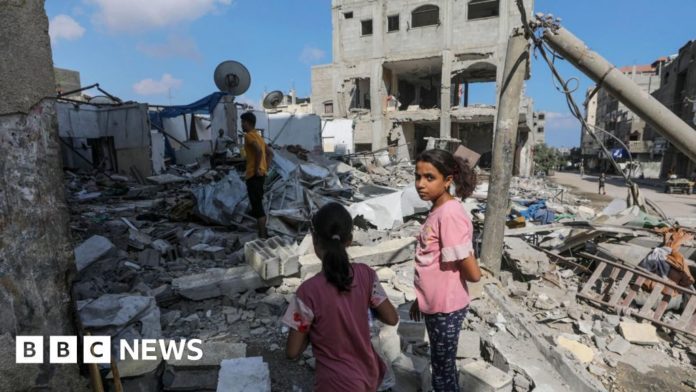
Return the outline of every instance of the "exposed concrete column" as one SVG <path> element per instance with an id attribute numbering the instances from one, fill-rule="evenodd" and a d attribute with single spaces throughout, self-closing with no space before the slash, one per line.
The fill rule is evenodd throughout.
<path id="1" fill-rule="evenodd" d="M 333 64 L 338 64 L 342 62 L 342 47 L 340 43 L 341 29 L 340 8 L 336 5 L 337 1 L 334 0 L 332 6 L 332 50 Z"/>
<path id="2" fill-rule="evenodd" d="M 74 316 L 69 293 L 72 277 L 75 270 L 73 251 L 69 241 L 69 218 L 63 191 L 63 179 L 54 100 L 43 97 L 55 95 L 55 83 L 48 31 L 48 21 L 42 0 L 27 0 L 19 2 L 4 2 L 0 9 L 0 35 L 3 44 L 0 48 L 0 84 L 3 88 L 0 104 L 0 215 L 0 335 L 0 391 L 34 390 L 75 391 L 86 390 L 87 382 L 79 376 L 77 364 L 49 364 L 49 335 L 75 335 Z M 40 335 L 44 337 L 44 364 L 15 364 L 15 339 L 16 335 Z"/>
<path id="3" fill-rule="evenodd" d="M 440 124 L 440 138 L 451 138 L 451 75 L 452 71 L 453 55 L 450 50 L 444 50 L 442 53 L 442 64 L 441 87 L 441 92 L 440 105 L 441 109 Z"/>
<path id="4" fill-rule="evenodd" d="M 529 43 L 520 28 L 514 30 L 508 42 L 499 103 L 497 111 L 495 140 L 493 146 L 491 175 L 488 196 L 488 203 L 485 218 L 482 249 L 481 254 L 481 262 L 497 275 L 500 271 L 505 224 L 505 217 L 508 207 L 510 182 L 512 174 L 513 158 L 517 136 L 520 102 L 525 75 L 529 59 Z"/>
<path id="5" fill-rule="evenodd" d="M 384 126 L 386 122 L 386 113 L 384 103 L 386 95 L 386 91 L 384 87 L 383 76 L 383 67 L 381 59 L 376 59 L 371 61 L 370 94 L 371 105 L 370 106 L 371 112 L 370 116 L 372 120 L 372 149 L 375 150 L 386 147 L 386 138 Z"/>

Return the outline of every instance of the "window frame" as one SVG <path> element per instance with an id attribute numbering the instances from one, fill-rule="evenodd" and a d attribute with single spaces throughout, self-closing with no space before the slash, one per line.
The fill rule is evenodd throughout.
<path id="1" fill-rule="evenodd" d="M 347 12 L 343 12 L 343 16 L 345 20 L 353 19 L 354 15 L 353 11 L 345 11 Z"/>
<path id="2" fill-rule="evenodd" d="M 467 3 L 467 21 L 473 21 L 487 19 L 500 17 L 500 0 L 469 0 Z M 497 3 L 496 13 L 493 15 L 484 16 L 480 16 L 472 18 L 471 14 L 471 10 L 472 2 L 474 6 L 481 4 L 490 3 Z"/>
<path id="3" fill-rule="evenodd" d="M 387 31 L 388 33 L 400 31 L 400 16 L 399 14 L 396 14 L 392 15 L 388 15 L 387 18 Z M 394 19 L 392 18 L 396 18 L 396 28 L 391 30 L 391 26 L 390 22 Z"/>
<path id="4" fill-rule="evenodd" d="M 434 4 L 426 4 L 418 7 L 411 11 L 411 28 L 417 28 L 434 26 L 438 26 L 441 24 L 440 17 L 440 7 Z M 436 22 L 428 24 L 421 24 L 416 26 L 414 22 L 415 20 L 414 16 L 418 14 L 424 14 L 428 13 L 436 11 Z"/>

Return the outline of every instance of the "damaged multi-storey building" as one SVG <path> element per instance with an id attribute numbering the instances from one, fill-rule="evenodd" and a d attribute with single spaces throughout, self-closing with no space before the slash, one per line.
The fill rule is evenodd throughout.
<path id="1" fill-rule="evenodd" d="M 521 19 L 515 2 L 507 0 L 431 1 L 405 0 L 334 0 L 332 4 L 333 44 L 333 63 L 312 67 L 312 103 L 314 112 L 326 119 L 353 119 L 353 140 L 355 151 L 375 151 L 390 145 L 407 145 L 411 156 L 425 149 L 428 137 L 460 139 L 467 147 L 483 155 L 480 166 L 485 167 L 490 164 L 498 92 L 502 82 L 502 71 L 507 41 L 512 28 L 520 24 Z M 514 174 L 529 175 L 532 171 L 532 151 L 535 144 L 544 140 L 544 115 L 534 112 L 532 98 L 524 97 L 520 106 L 519 133 L 515 154 Z M 528 0 L 523 2 L 529 14 L 533 2 Z"/>

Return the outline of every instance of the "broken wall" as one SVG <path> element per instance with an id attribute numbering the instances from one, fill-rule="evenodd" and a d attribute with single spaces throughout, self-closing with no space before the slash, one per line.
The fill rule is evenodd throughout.
<path id="1" fill-rule="evenodd" d="M 63 102 L 57 102 L 56 107 L 58 123 L 59 137 L 72 141 L 74 139 L 99 139 L 103 141 L 111 137 L 116 156 L 111 158 L 117 163 L 117 172 L 128 173 L 131 166 L 135 166 L 144 176 L 153 173 L 151 149 L 150 128 L 146 104 L 127 104 L 119 106 L 97 106 L 89 104 L 79 104 Z M 66 151 L 65 154 L 72 155 L 72 151 Z"/>

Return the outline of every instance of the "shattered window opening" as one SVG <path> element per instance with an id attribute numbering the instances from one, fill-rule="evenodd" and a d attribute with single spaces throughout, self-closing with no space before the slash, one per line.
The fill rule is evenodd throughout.
<path id="1" fill-rule="evenodd" d="M 468 5 L 468 20 L 480 19 L 499 16 L 499 0 L 471 0 Z"/>
<path id="2" fill-rule="evenodd" d="M 368 36 L 373 34 L 373 30 L 372 19 L 367 19 L 369 20 L 365 20 L 361 21 L 361 32 L 362 36 Z"/>
<path id="3" fill-rule="evenodd" d="M 412 16 L 411 27 L 413 28 L 422 27 L 440 24 L 439 17 L 439 7 L 434 5 L 424 5 L 417 8 L 412 12 Z"/>
<path id="4" fill-rule="evenodd" d="M 351 11 L 349 12 L 344 12 L 343 14 L 345 19 L 352 19 L 353 17 L 353 12 Z"/>

